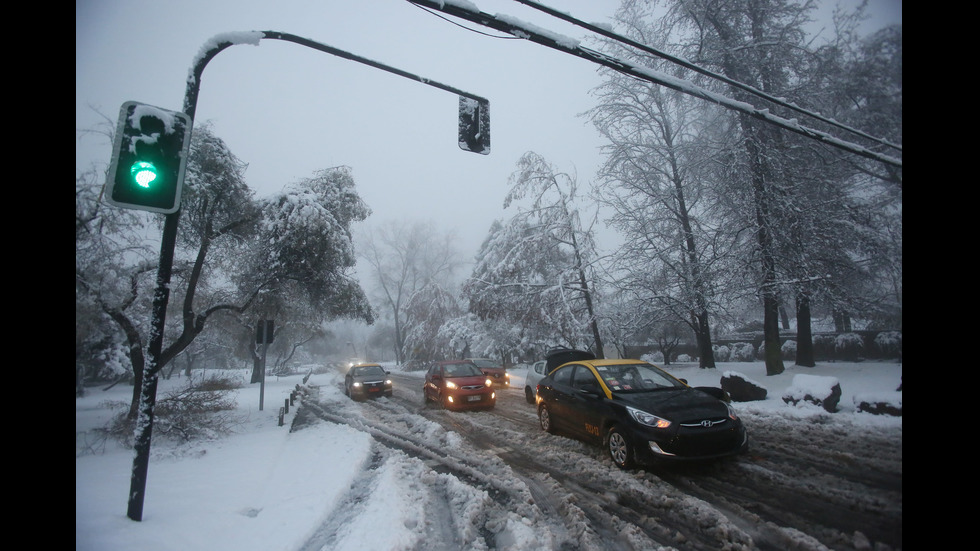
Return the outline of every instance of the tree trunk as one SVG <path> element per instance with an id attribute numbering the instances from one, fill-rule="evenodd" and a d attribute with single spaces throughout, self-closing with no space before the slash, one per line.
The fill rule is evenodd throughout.
<path id="1" fill-rule="evenodd" d="M 815 362 L 810 313 L 809 297 L 807 293 L 802 292 L 797 295 L 797 335 L 798 339 L 797 344 L 796 365 L 808 367 L 815 367 Z"/>
<path id="2" fill-rule="evenodd" d="M 697 329 L 695 332 L 699 350 L 699 368 L 714 368 L 716 367 L 711 338 L 707 312 L 703 311 L 702 313 L 696 316 Z"/>
<path id="3" fill-rule="evenodd" d="M 778 302 L 773 294 L 764 294 L 764 327 L 765 359 L 767 375 L 777 375 L 784 372 L 784 366 L 782 358 L 781 344 L 779 335 Z"/>
<path id="4" fill-rule="evenodd" d="M 753 122 L 745 120 L 744 127 L 750 130 L 750 139 L 746 140 L 746 147 L 749 153 L 756 212 L 757 232 L 763 278 L 761 292 L 763 302 L 764 324 L 765 359 L 767 376 L 776 375 L 784 372 L 779 334 L 779 303 L 776 290 L 776 265 L 770 228 L 770 195 L 769 168 L 758 139 L 763 132 Z"/>
<path id="5" fill-rule="evenodd" d="M 785 307 L 781 305 L 778 310 L 779 312 L 783 330 L 786 331 L 790 330 L 789 317 Z"/>

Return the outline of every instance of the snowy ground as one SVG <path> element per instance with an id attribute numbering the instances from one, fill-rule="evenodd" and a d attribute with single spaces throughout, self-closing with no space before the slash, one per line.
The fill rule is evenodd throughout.
<path id="1" fill-rule="evenodd" d="M 269 378 L 265 384 L 264 409 L 259 412 L 259 384 L 248 385 L 237 392 L 241 422 L 235 434 L 217 440 L 178 447 L 154 440 L 141 523 L 126 518 L 133 452 L 99 439 L 90 430 L 108 421 L 107 400 L 127 401 L 132 388 L 119 386 L 107 392 L 94 388 L 76 402 L 76 550 L 121 551 L 168 551 L 367 550 L 423 549 L 434 541 L 464 549 L 508 549 L 519 551 L 567 546 L 575 540 L 585 549 L 593 533 L 570 526 L 569 504 L 555 503 L 566 522 L 545 524 L 552 504 L 535 498 L 555 479 L 541 481 L 515 475 L 499 458 L 506 450 L 474 451 L 461 435 L 473 432 L 479 421 L 505 419 L 533 424 L 533 412 L 517 388 L 493 413 L 477 412 L 450 417 L 453 431 L 425 416 L 418 389 L 395 387 L 396 398 L 414 392 L 410 400 L 380 400 L 369 404 L 353 403 L 340 391 L 341 373 L 314 374 L 308 383 L 318 389 L 307 410 L 319 413 L 319 424 L 293 432 L 289 430 L 300 404 L 294 405 L 279 427 L 279 409 L 303 377 Z M 703 370 L 687 363 L 667 368 L 693 385 L 719 386 L 720 375 L 731 370 L 768 388 L 767 400 L 736 405 L 749 427 L 776 427 L 785 432 L 799 428 L 801 435 L 787 434 L 787 441 L 803 437 L 815 425 L 832 425 L 835 438 L 848 439 L 848 432 L 883 434 L 897 442 L 897 469 L 900 476 L 902 419 L 856 412 L 854 398 L 871 396 L 900 403 L 901 364 L 881 362 L 819 364 L 815 369 L 788 365 L 785 374 L 767 377 L 763 363 L 722 363 L 717 370 Z M 637 481 L 636 491 L 646 491 L 659 480 L 653 474 L 607 471 L 600 455 L 569 439 L 531 432 L 512 433 L 514 449 L 533 447 L 549 458 L 570 457 L 627 484 Z M 795 374 L 836 378 L 843 391 L 838 412 L 830 414 L 815 406 L 788 406 L 780 398 L 794 383 Z M 723 521 L 723 515 L 711 509 L 713 529 L 730 531 L 731 549 L 753 549 L 752 537 L 773 539 L 773 535 Z M 680 542 L 647 541 L 641 533 L 620 548 L 685 548 Z M 706 515 L 696 500 L 678 496 L 671 506 L 689 503 L 690 516 Z M 867 506 L 896 508 L 901 523 L 901 494 L 891 502 Z M 161 380 L 161 395 L 170 386 L 186 384 L 186 379 Z M 514 386 L 520 386 L 524 371 L 512 370 Z M 400 374 L 399 380 L 419 380 L 420 373 Z M 807 546 L 810 536 L 791 534 Z M 558 470 L 577 466 L 558 463 Z M 437 450 L 451 450 L 451 459 Z M 845 536 L 859 541 L 863 534 Z M 674 480 L 671 489 L 685 484 Z"/>

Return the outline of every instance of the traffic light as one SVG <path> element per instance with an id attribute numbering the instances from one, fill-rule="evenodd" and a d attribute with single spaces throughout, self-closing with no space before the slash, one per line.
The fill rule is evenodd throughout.
<path id="1" fill-rule="evenodd" d="M 113 154 L 109 170 L 106 200 L 115 206 L 167 214 L 175 212 L 179 208 L 183 181 L 189 149 L 192 121 L 188 115 L 130 101 L 122 105 L 114 141 Z"/>
<path id="2" fill-rule="evenodd" d="M 489 102 L 484 99 L 480 100 L 459 96 L 458 139 L 458 144 L 461 149 L 485 155 L 490 153 L 490 137 Z"/>

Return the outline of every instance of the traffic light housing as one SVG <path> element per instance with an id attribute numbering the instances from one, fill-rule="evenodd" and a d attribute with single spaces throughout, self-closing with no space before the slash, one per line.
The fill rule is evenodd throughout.
<path id="1" fill-rule="evenodd" d="M 107 202 L 118 207 L 168 214 L 179 210 L 181 194 L 189 149 L 192 121 L 188 115 L 136 102 L 131 101 L 123 104 L 121 108 L 113 146 L 113 156 L 110 164 L 106 197 Z"/>
<path id="2" fill-rule="evenodd" d="M 490 154 L 490 137 L 489 102 L 483 98 L 479 100 L 459 95 L 458 144 L 461 149 L 485 155 Z"/>

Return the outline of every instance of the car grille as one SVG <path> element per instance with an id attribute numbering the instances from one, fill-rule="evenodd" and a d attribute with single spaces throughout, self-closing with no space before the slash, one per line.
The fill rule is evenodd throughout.
<path id="1" fill-rule="evenodd" d="M 484 388 L 484 385 L 467 385 L 459 387 L 464 390 L 478 390 Z"/>
<path id="2" fill-rule="evenodd" d="M 732 423 L 721 422 L 708 429 L 699 424 L 692 426 L 682 426 L 680 433 L 669 442 L 661 443 L 661 448 L 670 453 L 680 456 L 694 457 L 715 455 L 732 451 L 741 444 L 740 433 Z"/>
<path id="3" fill-rule="evenodd" d="M 366 389 L 377 388 L 383 388 L 384 386 L 384 381 L 375 381 L 371 382 L 364 382 L 362 386 Z"/>
<path id="4" fill-rule="evenodd" d="M 705 419 L 700 421 L 694 422 L 684 423 L 680 423 L 680 427 L 695 428 L 709 428 L 719 426 L 729 421 L 727 418 L 721 417 L 723 418 L 709 419 Z"/>

